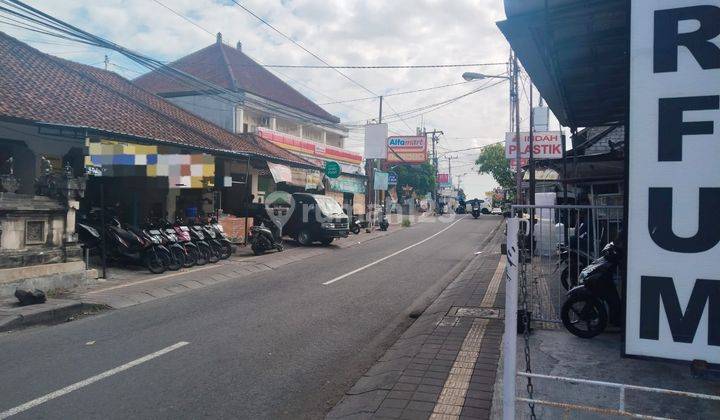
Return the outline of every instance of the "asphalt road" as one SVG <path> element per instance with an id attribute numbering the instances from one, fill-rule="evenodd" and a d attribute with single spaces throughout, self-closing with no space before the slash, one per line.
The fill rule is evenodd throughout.
<path id="1" fill-rule="evenodd" d="M 448 223 L 423 223 L 359 245 L 342 249 L 335 247 L 332 252 L 267 271 L 160 300 L 59 325 L 0 335 L 0 417 L 17 412 L 11 418 L 287 418 L 321 418 L 341 397 L 344 392 L 411 323 L 410 313 L 423 310 L 467 263 L 481 243 L 499 223 L 499 217 L 484 216 L 477 220 L 467 217 Z"/>

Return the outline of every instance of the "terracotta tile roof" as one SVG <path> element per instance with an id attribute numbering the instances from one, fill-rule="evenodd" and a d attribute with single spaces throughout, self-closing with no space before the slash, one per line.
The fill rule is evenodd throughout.
<path id="1" fill-rule="evenodd" d="M 215 151 L 234 153 L 247 153 L 263 157 L 282 160 L 303 165 L 313 164 L 262 139 L 236 135 L 190 113 L 143 89 L 114 73 L 47 55 L 5 34 L 0 31 L 0 117 L 65 126 L 83 127 L 101 131 Z"/>
<path id="2" fill-rule="evenodd" d="M 339 118 L 332 115 L 267 70 L 241 51 L 217 42 L 177 60 L 169 65 L 179 70 L 227 89 L 235 91 L 245 91 L 287 106 L 333 123 L 340 123 Z M 135 83 L 147 90 L 160 95 L 191 93 L 198 90 L 187 83 L 168 76 L 158 71 L 153 71 L 134 79 Z"/>

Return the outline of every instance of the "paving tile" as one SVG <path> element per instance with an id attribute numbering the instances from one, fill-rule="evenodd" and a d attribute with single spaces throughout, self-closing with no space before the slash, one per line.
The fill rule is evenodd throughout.
<path id="1" fill-rule="evenodd" d="M 408 405 L 409 401 L 406 399 L 395 399 L 390 397 L 389 393 L 387 398 L 381 403 L 380 408 L 390 408 L 403 409 Z"/>
<path id="2" fill-rule="evenodd" d="M 434 408 L 435 404 L 430 402 L 418 401 L 410 401 L 410 402 L 407 406 L 408 411 L 409 410 L 424 411 L 432 412 Z"/>

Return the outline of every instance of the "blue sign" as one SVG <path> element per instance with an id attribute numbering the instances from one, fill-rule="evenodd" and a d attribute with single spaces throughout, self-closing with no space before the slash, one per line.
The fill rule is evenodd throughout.
<path id="1" fill-rule="evenodd" d="M 397 173 L 391 171 L 389 172 L 388 173 L 388 184 L 391 185 L 397 185 L 398 181 L 398 177 Z"/>

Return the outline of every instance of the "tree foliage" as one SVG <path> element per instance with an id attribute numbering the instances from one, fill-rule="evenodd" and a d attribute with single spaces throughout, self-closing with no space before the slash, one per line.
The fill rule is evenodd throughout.
<path id="1" fill-rule="evenodd" d="M 514 174 L 510 169 L 508 161 L 505 156 L 504 144 L 494 144 L 484 148 L 475 163 L 479 166 L 479 173 L 490 174 L 502 188 L 511 188 L 515 186 Z"/>
<path id="2" fill-rule="evenodd" d="M 415 193 L 421 196 L 433 191 L 435 186 L 434 168 L 428 161 L 419 165 L 402 165 L 395 167 L 392 171 L 396 172 L 398 176 L 398 192 L 402 191 L 402 187 L 406 185 L 412 186 Z"/>

